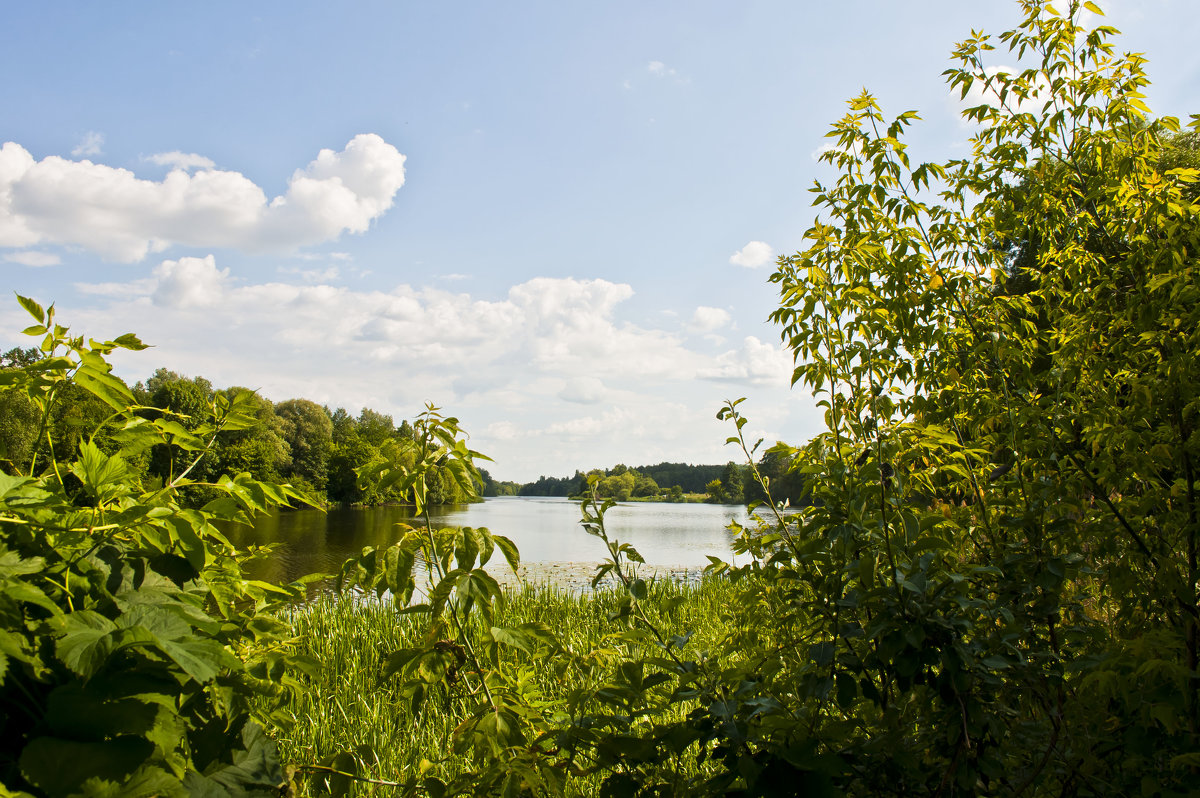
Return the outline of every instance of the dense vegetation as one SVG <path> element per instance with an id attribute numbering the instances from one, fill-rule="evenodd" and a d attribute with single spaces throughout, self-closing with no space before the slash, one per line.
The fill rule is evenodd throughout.
<path id="1" fill-rule="evenodd" d="M 256 480 L 287 483 L 318 503 L 368 504 L 411 502 L 393 486 L 387 489 L 360 474 L 372 464 L 401 457 L 413 441 L 413 428 L 407 420 L 396 426 L 391 416 L 364 407 L 356 418 L 340 407 L 334 410 L 302 398 L 274 403 L 240 386 L 218 390 L 204 377 L 187 377 L 160 367 L 148 380 L 133 385 L 129 390 L 142 418 L 171 418 L 190 431 L 203 424 L 207 411 L 219 397 L 238 399 L 253 418 L 251 425 L 214 436 L 206 456 L 193 465 L 189 477 L 200 484 L 226 474 L 246 473 Z M 0 395 L 0 467 L 9 473 L 29 473 L 31 464 L 53 451 L 61 457 L 73 458 L 83 437 L 107 420 L 113 408 L 84 388 L 68 383 L 59 389 L 44 428 L 35 403 L 16 391 Z M 188 460 L 187 454 L 157 446 L 128 459 L 127 465 L 145 479 L 169 482 Z M 480 481 L 471 491 L 462 490 L 445 472 L 432 485 L 434 504 L 470 502 L 493 481 L 481 470 Z M 33 366 L 50 355 L 38 347 L 12 349 L 0 356 L 0 371 Z M 217 494 L 212 490 L 196 486 L 182 500 L 198 507 Z M 111 430 L 101 429 L 94 442 L 109 455 L 117 449 Z"/>
<path id="2" fill-rule="evenodd" d="M 610 557 L 595 576 L 614 587 L 583 612 L 606 611 L 595 625 L 569 619 L 571 612 L 506 594 L 483 566 L 499 553 L 514 568 L 519 555 L 508 540 L 480 529 L 401 527 L 398 542 L 347 561 L 338 582 L 368 608 L 343 604 L 280 620 L 281 604 L 301 591 L 244 580 L 242 559 L 212 525 L 301 497 L 294 488 L 241 475 L 196 479 L 221 435 L 245 432 L 257 421 L 253 396 L 216 394 L 191 414 L 146 409 L 105 364 L 109 351 L 142 346 L 132 335 L 101 343 L 70 336 L 43 307 L 23 298 L 46 357 L 0 372 L 5 397 L 38 423 L 27 469 L 0 480 L 0 785 L 38 795 L 266 795 L 291 790 L 427 795 L 1193 795 L 1200 780 L 1200 266 L 1195 135 L 1144 107 L 1141 57 L 1115 55 L 1107 27 L 1086 31 L 1044 3 L 1026 0 L 1022 22 L 998 41 L 1030 66 L 1010 75 L 983 69 L 995 41 L 976 33 L 957 47 L 948 83 L 963 93 L 982 84 L 987 102 L 966 112 L 975 127 L 968 158 L 911 164 L 901 137 L 916 115 L 887 119 L 866 93 L 832 129 L 837 182 L 815 187 L 819 214 L 803 251 L 779 261 L 777 323 L 796 360 L 795 382 L 817 393 L 828 429 L 801 448 L 773 447 L 772 461 L 790 463 L 779 477 L 758 469 L 739 401 L 722 408 L 772 520 L 737 537 L 743 567 L 713 563 L 708 586 L 672 594 L 637 575 L 638 553 L 607 535 L 602 498 L 582 502 L 584 529 L 606 544 Z M 412 439 L 360 467 L 356 482 L 399 491 L 423 511 L 447 479 L 466 492 L 481 482 L 457 422 L 431 408 L 412 424 Z M 380 655 L 354 667 L 356 707 L 297 639 L 333 621 L 345 625 L 339 644 Z M 327 725 L 372 718 L 379 723 L 449 730 L 403 763 L 383 762 L 367 733 L 340 736 Z M 56 440 L 60 399 L 80 390 L 104 403 L 107 417 Z M 799 512 L 783 514 L 772 492 L 787 473 L 805 489 Z M 408 633 L 394 638 L 364 637 L 391 611 Z M 727 615 L 687 607 L 718 595 Z M 274 737 L 302 760 L 285 769 Z M 213 497 L 197 510 L 184 506 L 197 491 Z M 157 457 L 158 477 L 136 464 Z"/>
<path id="3" fill-rule="evenodd" d="M 407 420 L 396 425 L 391 416 L 364 407 L 356 418 L 342 408 L 332 409 L 301 398 L 274 403 L 241 387 L 217 389 L 204 377 L 187 377 L 161 367 L 148 379 L 129 388 L 144 417 L 172 415 L 186 428 L 197 424 L 218 394 L 229 397 L 244 393 L 256 421 L 250 428 L 217 435 L 207 456 L 194 467 L 191 477 L 200 483 L 224 473 L 247 473 L 258 480 L 284 482 L 323 503 L 376 505 L 409 502 L 412 498 L 359 477 L 364 466 L 400 456 L 413 439 L 413 428 Z M 497 482 L 485 468 L 478 469 L 478 481 L 471 493 L 461 490 L 446 474 L 434 488 L 433 504 L 469 503 L 479 496 L 579 496 L 586 492 L 588 476 L 600 476 L 599 495 L 625 501 L 633 498 L 683 502 L 687 496 L 719 502 L 741 503 L 746 469 L 737 465 L 695 465 L 667 462 L 632 469 L 622 465 L 561 478 L 541 477 L 532 483 Z M 86 390 L 68 385 L 59 392 L 45 435 L 39 434 L 40 418 L 33 403 L 12 392 L 0 398 L 0 467 L 11 473 L 25 473 L 36 456 L 45 456 L 48 448 L 69 455 L 77 450 L 81 437 L 107 418 L 111 408 Z M 178 453 L 173 461 L 161 446 L 128 463 L 148 478 L 168 481 L 183 461 Z M 0 370 L 28 367 L 47 356 L 38 347 L 12 349 L 0 355 Z M 197 506 L 215 494 L 196 488 L 187 499 Z M 108 436 L 102 433 L 96 441 L 106 453 L 116 450 Z"/>

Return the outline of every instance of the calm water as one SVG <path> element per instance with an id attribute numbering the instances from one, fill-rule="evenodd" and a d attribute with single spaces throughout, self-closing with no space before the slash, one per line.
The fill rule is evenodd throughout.
<path id="1" fill-rule="evenodd" d="M 253 573 L 254 577 L 282 583 L 313 572 L 335 572 L 346 558 L 368 546 L 385 546 L 398 539 L 397 522 L 412 522 L 412 512 L 406 507 L 336 509 L 325 513 L 313 510 L 291 511 L 262 518 L 252 530 L 241 527 L 230 531 L 231 540 L 241 545 L 279 543 L 279 549 Z M 434 525 L 484 527 L 511 538 L 520 550 L 522 562 L 541 566 L 539 573 L 553 578 L 558 570 L 587 572 L 586 564 L 605 559 L 606 553 L 601 542 L 582 530 L 579 503 L 559 498 L 490 498 L 481 503 L 440 508 L 434 511 Z M 697 504 L 634 503 L 615 506 L 605 514 L 609 536 L 634 545 L 649 565 L 664 568 L 697 568 L 708 564 L 708 554 L 729 560 L 731 536 L 726 527 L 732 520 L 746 521 L 745 507 Z M 504 560 L 497 551 L 495 560 Z"/>

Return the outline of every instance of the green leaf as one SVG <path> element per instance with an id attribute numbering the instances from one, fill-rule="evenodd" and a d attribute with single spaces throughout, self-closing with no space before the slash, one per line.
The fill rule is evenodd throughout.
<path id="1" fill-rule="evenodd" d="M 113 343 L 123 348 L 134 351 L 140 351 L 148 348 L 148 345 L 144 344 L 137 336 L 131 333 L 126 333 L 114 339 Z"/>
<path id="2" fill-rule="evenodd" d="M 19 762 L 22 774 L 33 784 L 52 796 L 65 796 L 78 793 L 84 782 L 92 779 L 119 784 L 125 783 L 154 752 L 154 746 L 150 741 L 140 736 L 124 735 L 109 740 L 94 742 L 81 742 L 46 736 L 34 738 L 22 751 Z"/>
<path id="3" fill-rule="evenodd" d="M 520 558 L 519 552 L 515 544 L 507 537 L 500 535 L 492 535 L 491 538 L 495 544 L 502 552 L 512 571 L 516 574 L 519 570 Z"/>
<path id="4" fill-rule="evenodd" d="M 19 304 L 40 324 L 44 325 L 49 323 L 46 317 L 45 312 L 40 304 L 29 298 L 16 294 Z"/>
<path id="5" fill-rule="evenodd" d="M 124 410 L 135 403 L 132 393 L 123 381 L 110 373 L 108 365 L 97 356 L 93 356 L 100 363 L 86 362 L 75 372 L 74 379 L 77 384 L 95 396 L 115 410 Z"/>
<path id="6" fill-rule="evenodd" d="M 116 631 L 116 625 L 107 618 L 93 611 L 81 610 L 65 616 L 58 622 L 65 634 L 56 642 L 56 653 L 61 662 L 78 675 L 88 678 L 95 674 L 107 659 L 113 649 L 113 642 L 109 633 Z"/>
<path id="7" fill-rule="evenodd" d="M 282 767 L 275 742 L 268 737 L 257 723 L 250 721 L 243 727 L 241 735 L 241 748 L 234 751 L 231 764 L 203 774 L 190 770 L 183 781 L 188 795 L 204 798 L 264 798 L 283 795 L 288 779 Z"/>
<path id="8" fill-rule="evenodd" d="M 528 653 L 532 653 L 533 649 L 533 644 L 528 634 L 520 630 L 506 628 L 492 627 L 490 631 L 493 639 L 498 643 L 517 648 Z"/>

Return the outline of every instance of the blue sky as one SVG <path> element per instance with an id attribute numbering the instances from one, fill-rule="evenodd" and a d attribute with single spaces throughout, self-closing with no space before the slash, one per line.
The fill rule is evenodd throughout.
<path id="1" fill-rule="evenodd" d="M 222 385 L 246 385 L 277 401 L 294 397 L 411 417 L 429 400 L 459 417 L 498 478 L 525 480 L 621 463 L 722 462 L 735 456 L 714 416 L 723 399 L 745 396 L 754 434 L 798 443 L 820 429 L 811 396 L 787 387 L 791 361 L 770 324 L 772 256 L 797 250 L 813 217 L 807 188 L 832 173 L 814 157 L 847 99 L 866 86 L 891 114 L 914 108 L 924 117 L 908 139 L 916 156 L 941 160 L 963 152 L 969 133 L 941 77 L 953 45 L 975 28 L 996 34 L 1017 24 L 1020 9 L 1009 2 L 764 2 L 398 3 L 13 4 L 0 34 L 0 265 L 9 289 L 58 306 L 62 321 L 97 338 L 133 331 L 156 348 L 117 360 L 119 373 L 132 382 L 163 366 Z M 1111 0 L 1105 21 L 1124 31 L 1116 46 L 1148 55 L 1153 111 L 1183 117 L 1200 110 L 1200 17 L 1192 0 Z M 13 300 L 0 305 L 0 346 L 27 345 L 16 332 L 27 323 Z"/>

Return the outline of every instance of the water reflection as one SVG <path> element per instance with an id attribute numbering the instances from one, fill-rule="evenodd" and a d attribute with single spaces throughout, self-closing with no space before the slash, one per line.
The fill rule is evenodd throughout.
<path id="1" fill-rule="evenodd" d="M 344 560 L 367 546 L 385 546 L 398 539 L 397 522 L 413 522 L 412 509 L 397 507 L 343 508 L 323 513 L 313 510 L 292 511 L 261 517 L 253 528 L 239 527 L 227 531 L 232 541 L 242 546 L 278 544 L 278 549 L 252 569 L 253 577 L 274 582 L 287 582 L 308 573 L 336 571 Z M 559 498 L 504 498 L 488 499 L 481 503 L 439 508 L 432 513 L 435 525 L 484 527 L 513 539 L 526 563 L 549 564 L 547 573 L 565 563 L 593 563 L 606 557 L 602 543 L 582 530 L 578 503 Z M 695 504 L 632 503 L 615 506 L 605 515 L 609 535 L 636 547 L 649 565 L 665 568 L 697 568 L 708 564 L 707 555 L 729 559 L 731 536 L 726 527 L 732 521 L 746 522 L 745 507 Z"/>

